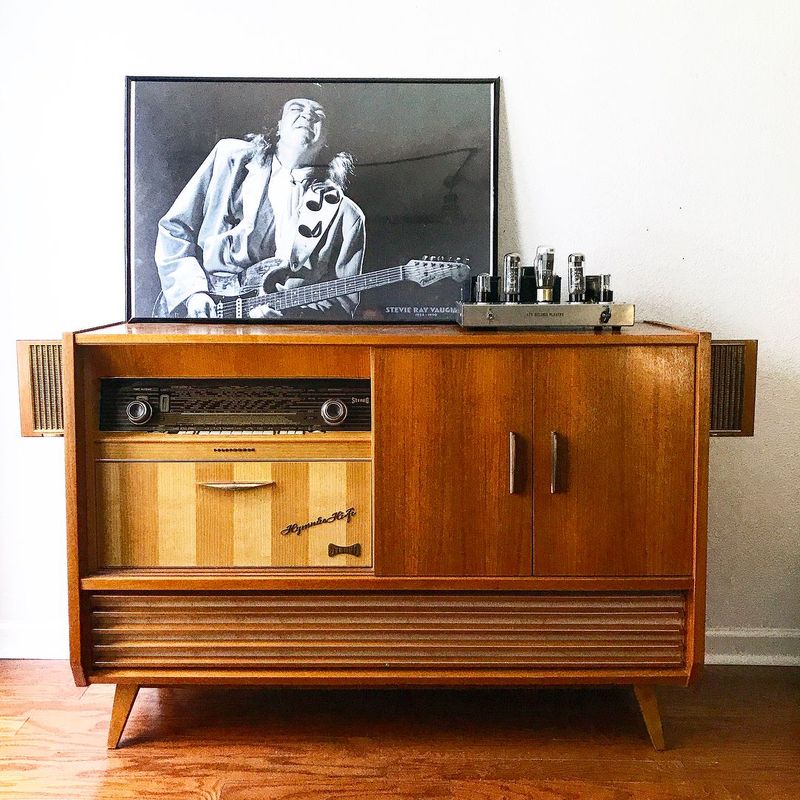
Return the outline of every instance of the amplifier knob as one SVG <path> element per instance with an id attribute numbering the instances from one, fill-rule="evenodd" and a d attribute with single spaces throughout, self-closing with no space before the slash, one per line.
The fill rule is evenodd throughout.
<path id="1" fill-rule="evenodd" d="M 153 412 L 153 408 L 149 401 L 145 399 L 137 399 L 128 403 L 125 410 L 126 415 L 129 421 L 135 425 L 144 425 L 151 419 Z"/>
<path id="2" fill-rule="evenodd" d="M 339 425 L 346 419 L 348 412 L 347 406 L 342 401 L 334 399 L 329 399 L 322 404 L 321 411 L 321 415 L 324 421 L 330 425 Z"/>

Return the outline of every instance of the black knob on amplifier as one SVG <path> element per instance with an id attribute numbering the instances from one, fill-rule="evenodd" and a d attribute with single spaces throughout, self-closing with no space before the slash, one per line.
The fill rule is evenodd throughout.
<path id="1" fill-rule="evenodd" d="M 345 403 L 337 399 L 328 399 L 321 405 L 321 415 L 324 421 L 330 425 L 340 425 L 346 418 L 348 413 L 348 409 Z"/>
<path id="2" fill-rule="evenodd" d="M 137 399 L 128 403 L 125 410 L 126 415 L 129 421 L 135 425 L 144 425 L 150 420 L 153 414 L 153 408 L 149 401 L 145 399 Z"/>

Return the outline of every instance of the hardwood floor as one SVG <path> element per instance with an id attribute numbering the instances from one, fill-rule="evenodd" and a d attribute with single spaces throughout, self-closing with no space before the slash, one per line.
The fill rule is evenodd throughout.
<path id="1" fill-rule="evenodd" d="M 105 750 L 114 687 L 75 688 L 64 662 L 0 661 L 0 797 L 23 800 L 114 799 L 281 800 L 391 798 L 430 798 L 591 800 L 794 800 L 800 797 L 800 668 L 709 667 L 697 689 L 661 688 L 658 692 L 668 750 L 660 754 L 652 749 L 630 688 L 455 691 L 330 691 L 212 688 L 141 689 L 122 739 L 120 750 Z"/>

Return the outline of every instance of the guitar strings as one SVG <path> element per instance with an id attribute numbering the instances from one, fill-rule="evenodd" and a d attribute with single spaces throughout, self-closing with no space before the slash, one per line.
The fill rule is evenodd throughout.
<path id="1" fill-rule="evenodd" d="M 401 281 L 403 277 L 403 271 L 414 269 L 408 265 L 403 265 L 360 275 L 341 278 L 316 284 L 312 284 L 268 293 L 252 297 L 231 296 L 222 299 L 215 304 L 218 308 L 221 304 L 223 312 L 235 312 L 240 303 L 243 312 L 249 312 L 257 308 L 266 307 L 276 310 L 284 310 L 336 298 L 346 294 L 370 287 L 370 282 L 380 285 L 387 285 L 383 280 L 393 273 L 399 273 Z M 449 270 L 449 265 L 437 264 L 427 268 L 432 275 L 441 272 L 446 274 Z"/>

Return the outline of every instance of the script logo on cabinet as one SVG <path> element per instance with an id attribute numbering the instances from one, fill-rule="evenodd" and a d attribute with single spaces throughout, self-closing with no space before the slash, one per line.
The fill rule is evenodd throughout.
<path id="1" fill-rule="evenodd" d="M 354 507 L 350 507 L 345 510 L 337 510 L 327 517 L 319 517 L 315 520 L 310 521 L 303 523 L 291 523 L 281 530 L 281 534 L 287 536 L 291 534 L 299 535 L 306 530 L 315 526 L 334 523 L 338 521 L 345 520 L 349 524 L 352 518 L 356 515 L 356 511 Z"/>

